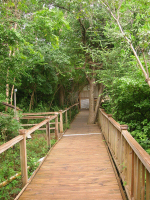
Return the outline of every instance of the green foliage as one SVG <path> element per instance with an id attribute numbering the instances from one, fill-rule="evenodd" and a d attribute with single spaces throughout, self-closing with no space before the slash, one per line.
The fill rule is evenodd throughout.
<path id="1" fill-rule="evenodd" d="M 19 98 L 17 99 L 18 103 L 26 107 L 27 108 L 29 106 L 32 93 L 34 90 L 35 96 L 34 100 L 31 104 L 33 108 L 34 104 L 36 107 L 40 100 L 45 102 L 48 98 L 44 95 L 50 95 L 54 93 L 57 87 L 58 78 L 56 74 L 58 70 L 61 71 L 58 66 L 56 70 L 56 61 L 57 53 L 52 53 L 55 49 L 59 47 L 59 36 L 67 29 L 69 29 L 69 23 L 65 20 L 63 12 L 55 8 L 49 10 L 49 4 L 46 2 L 34 1 L 22 0 L 18 2 L 13 2 L 9 3 L 3 2 L 1 6 L 0 21 L 1 22 L 0 29 L 0 62 L 1 66 L 0 71 L 0 89 L 5 97 L 6 84 L 10 84 L 9 93 L 13 85 L 18 88 Z M 61 52 L 61 65 L 63 61 L 62 57 L 66 60 L 66 53 L 63 57 Z M 43 3 L 45 6 L 44 8 Z"/>
<path id="2" fill-rule="evenodd" d="M 30 167 L 28 170 L 28 176 L 30 177 L 35 169 L 37 168 L 39 159 L 45 156 L 48 151 L 46 138 L 46 134 L 45 134 L 36 133 L 32 134 L 32 139 L 27 140 L 27 163 Z M 0 182 L 2 182 L 8 179 L 12 176 L 21 171 L 20 166 L 20 149 L 19 144 L 16 144 L 16 145 L 6 151 L 0 155 L 1 164 L 0 169 Z M 8 199 L 13 199 L 18 194 L 22 187 L 21 180 L 20 178 L 17 178 L 10 183 L 4 187 L 0 188 L 0 195 L 1 199 L 5 200 Z M 64 123 L 64 129 L 69 128 L 69 123 L 74 117 L 78 112 L 78 110 L 76 106 L 71 109 L 71 119 L 69 118 L 70 116 L 68 112 L 68 116 L 69 120 L 67 126 L 66 128 L 65 126 L 66 124 Z M 57 140 L 53 139 L 51 141 L 51 145 L 53 146 Z M 1 139 L 0 137 L 0 141 L 2 141 Z"/>
<path id="3" fill-rule="evenodd" d="M 113 113 L 114 118 L 122 124 L 128 124 L 129 126 L 129 131 L 133 136 L 145 150 L 149 153 L 150 153 L 150 119 L 149 113 L 150 107 L 150 100 L 149 98 L 150 92 L 149 88 L 146 83 L 143 83 L 143 81 L 141 77 L 136 74 L 137 79 L 134 76 L 118 78 L 115 79 L 107 92 L 110 96 L 109 95 L 110 100 L 105 104 L 102 106 L 107 109 L 105 110 L 109 113 Z"/>
<path id="4" fill-rule="evenodd" d="M 9 114 L 1 113 L 0 114 L 0 142 L 5 142 L 13 138 L 18 135 L 19 131 L 20 128 L 21 130 L 21 126 L 19 122 L 15 119 L 14 118 L 14 113 L 10 112 Z"/>
<path id="5" fill-rule="evenodd" d="M 69 28 L 69 25 L 64 18 L 63 14 L 60 10 L 56 9 L 52 9 L 44 8 L 43 10 L 37 11 L 37 12 L 33 14 L 33 24 L 29 25 L 35 30 L 35 34 L 38 38 L 42 38 L 46 40 L 46 42 L 51 42 L 54 47 L 56 47 L 59 43 L 59 39 L 57 35 L 59 35 L 59 32 L 62 27 L 65 26 L 68 28 Z"/>
<path id="6" fill-rule="evenodd" d="M 32 139 L 27 140 L 27 155 L 28 155 L 27 159 L 27 163 L 30 167 L 28 170 L 28 176 L 30 177 L 39 164 L 37 161 L 41 158 L 45 156 L 48 151 L 47 144 L 47 142 L 45 138 L 46 134 L 34 134 L 36 133 L 32 134 Z M 16 144 L 16 145 L 6 151 L 0 155 L 1 164 L 0 167 L 0 183 L 10 178 L 10 177 L 15 175 L 16 173 L 21 172 L 20 163 L 20 149 L 19 144 Z M 5 200 L 9 200 L 14 199 L 16 195 L 20 192 L 22 187 L 21 177 L 21 176 L 14 180 L 4 187 L 0 188 L 0 199 Z M 51 139 L 51 144 L 52 146 L 56 143 L 55 139 Z"/>

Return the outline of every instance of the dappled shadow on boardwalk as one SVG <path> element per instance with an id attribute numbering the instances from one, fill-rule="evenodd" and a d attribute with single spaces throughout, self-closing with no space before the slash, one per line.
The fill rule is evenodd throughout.
<path id="1" fill-rule="evenodd" d="M 97 125 L 87 125 L 88 111 L 83 111 L 78 114 L 76 118 L 71 125 L 70 129 L 66 133 L 53 149 L 48 156 L 38 172 L 19 199 L 41 199 L 45 200 L 50 199 L 83 200 L 102 200 L 106 199 L 113 200 L 118 199 L 116 200 L 122 199 L 115 175 L 108 156 L 102 136 L 99 129 Z"/>

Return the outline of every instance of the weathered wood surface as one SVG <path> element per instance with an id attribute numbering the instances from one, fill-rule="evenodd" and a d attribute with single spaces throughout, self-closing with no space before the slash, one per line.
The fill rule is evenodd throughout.
<path id="1" fill-rule="evenodd" d="M 105 138 L 110 151 L 114 161 L 118 170 L 123 183 L 125 183 L 124 186 L 127 195 L 129 200 L 145 200 L 150 200 L 150 157 L 146 151 L 139 145 L 127 130 L 127 125 L 121 125 L 114 120 L 111 115 L 106 114 L 103 109 L 99 109 L 99 114 L 98 121 L 101 127 L 102 132 Z"/>
<path id="2" fill-rule="evenodd" d="M 99 129 L 97 125 L 87 125 L 88 111 L 83 111 L 78 114 L 76 118 L 73 122 L 70 128 L 52 150 L 39 170 L 33 179 L 22 194 L 19 199 L 22 200 L 30 200 L 34 199 L 39 200 L 45 200 L 49 199 L 52 200 L 56 199 L 77 200 L 116 200 L 120 200 L 122 199 L 118 184 L 103 140 Z"/>
<path id="3" fill-rule="evenodd" d="M 13 109 L 15 109 L 15 106 L 7 103 L 6 102 L 2 102 L 2 104 Z M 23 111 L 18 107 L 16 107 L 16 110 Z"/>
<path id="4" fill-rule="evenodd" d="M 22 140 L 23 140 L 23 136 L 21 135 L 18 136 L 5 143 L 0 146 L 0 154 L 7 150 L 8 149 Z"/>

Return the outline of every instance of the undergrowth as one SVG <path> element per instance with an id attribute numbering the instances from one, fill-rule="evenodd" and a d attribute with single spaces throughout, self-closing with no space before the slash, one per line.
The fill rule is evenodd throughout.
<path id="1" fill-rule="evenodd" d="M 27 144 L 26 142 L 27 150 L 27 165 L 29 166 L 28 173 L 28 177 L 32 176 L 33 173 L 38 166 L 39 165 L 38 160 L 46 155 L 48 151 L 49 150 L 47 146 L 46 133 L 42 134 L 41 135 L 41 131 L 36 131 L 31 135 L 33 139 L 27 139 Z M 19 143 L 17 143 L 6 151 L 1 154 L 0 155 L 0 183 L 10 179 L 10 177 L 11 177 L 21 172 L 20 159 L 20 148 Z M 1 113 L 0 118 L 0 144 L 1 146 L 4 142 L 5 143 L 18 135 L 19 131 L 22 127 L 21 128 L 21 123 L 25 124 L 28 123 L 32 124 L 32 123 L 36 124 L 43 120 L 44 119 L 29 120 L 31 121 L 25 120 L 20 120 L 20 122 L 14 119 L 14 114 L 11 110 L 7 113 L 9 114 Z M 10 182 L 6 185 L 4 187 L 0 187 L 0 199 L 3 200 L 11 200 L 15 198 L 17 194 L 21 191 L 22 187 L 21 175 L 20 177 L 19 175 L 16 179 Z M 67 112 L 68 116 L 68 123 L 66 124 L 65 120 L 65 116 L 63 117 L 64 129 L 69 128 L 71 122 L 74 118 L 77 113 L 78 113 L 78 109 L 75 107 L 71 109 L 71 114 L 69 111 Z M 55 145 L 56 140 L 52 138 L 51 142 L 51 146 Z M 54 123 L 55 120 L 50 121 Z M 40 110 L 36 110 L 36 112 L 38 111 Z M 40 112 L 42 112 L 41 109 Z"/>
<path id="2" fill-rule="evenodd" d="M 42 134 L 36 133 L 32 135 L 32 139 L 28 139 L 27 142 L 27 164 L 30 168 L 28 170 L 28 176 L 29 178 L 38 166 L 39 165 L 38 160 L 46 155 L 48 151 L 46 138 L 46 134 Z M 0 164 L 1 162 L 0 169 L 0 183 L 1 183 L 17 173 L 21 172 L 20 161 L 20 148 L 18 143 L 11 148 L 4 152 L 0 155 Z M 17 194 L 21 191 L 22 187 L 21 175 L 14 180 L 5 186 L 1 188 L 0 189 L 0 199 L 3 200 L 10 200 L 14 199 Z M 50 141 L 52 146 L 56 142 L 54 139 Z"/>

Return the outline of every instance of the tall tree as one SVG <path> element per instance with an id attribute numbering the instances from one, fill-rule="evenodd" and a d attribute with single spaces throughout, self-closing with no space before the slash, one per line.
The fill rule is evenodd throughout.
<path id="1" fill-rule="evenodd" d="M 100 1 L 110 14 L 116 23 L 122 35 L 122 36 L 127 43 L 131 49 L 138 63 L 149 86 L 150 86 L 149 70 L 148 69 L 149 63 L 148 59 L 146 62 L 146 57 L 148 56 L 149 48 L 149 38 L 150 40 L 149 32 L 150 20 L 149 16 L 150 10 L 150 5 L 149 1 L 141 0 L 137 2 L 137 1 L 133 0 L 129 1 L 121 0 L 122 1 L 114 0 L 113 1 L 107 0 L 100 0 Z M 118 32 L 115 26 L 114 32 Z M 141 54 L 142 52 L 143 58 L 142 58 L 140 54 Z"/>
<path id="2" fill-rule="evenodd" d="M 68 36 L 67 40 L 69 40 L 68 48 L 71 50 L 71 55 L 69 54 L 71 58 L 74 68 L 79 70 L 79 69 L 83 71 L 89 83 L 90 87 L 89 112 L 90 112 L 89 116 L 88 123 L 94 123 L 98 107 L 97 106 L 95 111 L 94 104 L 94 91 L 96 84 L 97 79 L 97 75 L 102 67 L 102 62 L 100 50 L 102 42 L 105 47 L 105 37 L 103 33 L 105 22 L 103 15 L 104 14 L 100 7 L 97 6 L 97 2 L 93 1 L 86 1 L 82 2 L 77 0 L 75 1 L 51 1 L 55 7 L 57 7 L 65 12 L 66 17 L 70 23 L 71 30 L 71 34 Z M 99 104 L 100 98 L 98 98 L 98 106 Z M 103 92 L 100 89 L 99 92 Z"/>

